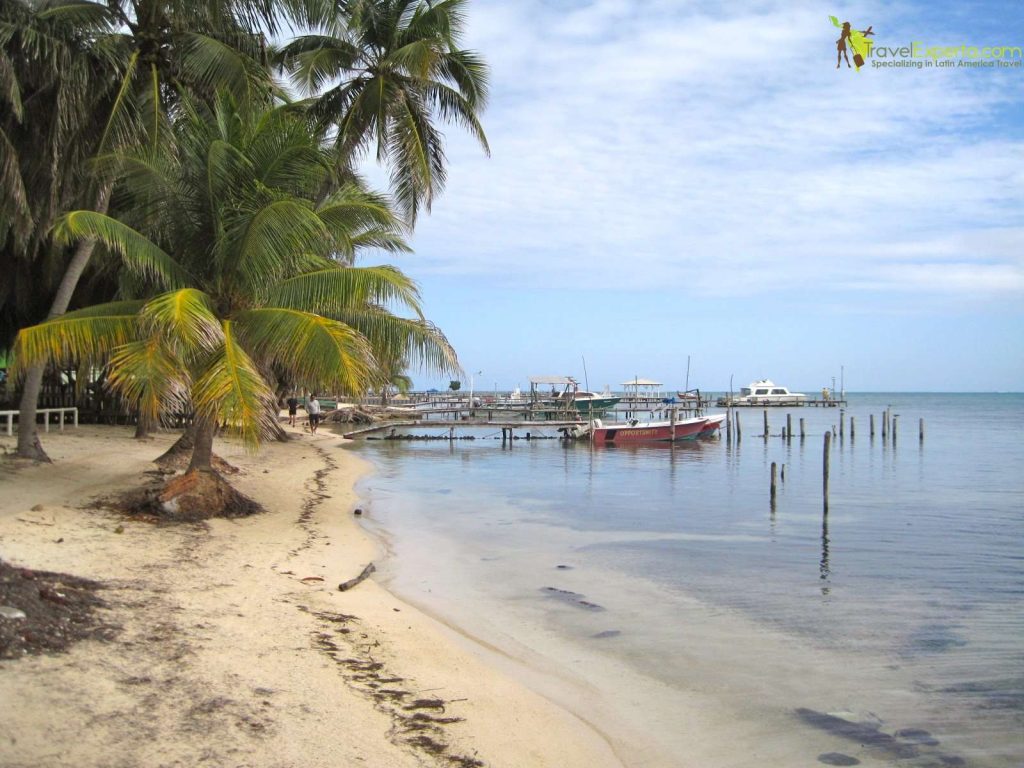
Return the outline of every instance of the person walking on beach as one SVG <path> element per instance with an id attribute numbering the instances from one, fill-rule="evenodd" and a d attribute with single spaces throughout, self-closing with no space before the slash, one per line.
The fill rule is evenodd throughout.
<path id="1" fill-rule="evenodd" d="M 320 420 L 321 412 L 320 404 L 314 393 L 311 393 L 306 405 L 306 409 L 309 415 L 310 433 L 315 434 Z"/>
<path id="2" fill-rule="evenodd" d="M 288 407 L 289 421 L 288 420 L 289 425 L 294 427 L 296 423 L 297 411 L 299 403 L 298 399 L 293 395 L 287 399 L 286 403 Z"/>

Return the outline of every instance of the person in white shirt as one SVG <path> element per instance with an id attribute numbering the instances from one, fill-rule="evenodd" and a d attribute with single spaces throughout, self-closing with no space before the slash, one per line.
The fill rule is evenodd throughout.
<path id="1" fill-rule="evenodd" d="M 320 404 L 315 394 L 311 393 L 307 401 L 306 407 L 309 417 L 310 432 L 315 435 L 321 416 L 321 409 Z"/>

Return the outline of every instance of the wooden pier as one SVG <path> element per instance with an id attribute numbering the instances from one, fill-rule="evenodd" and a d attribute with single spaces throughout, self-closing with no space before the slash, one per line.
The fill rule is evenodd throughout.
<path id="1" fill-rule="evenodd" d="M 585 422 L 579 421 L 556 421 L 552 420 L 536 421 L 515 420 L 511 421 L 494 421 L 468 418 L 457 421 L 432 421 L 426 420 L 388 421 L 357 428 L 343 433 L 343 437 L 351 439 L 381 432 L 388 432 L 415 426 L 426 428 L 452 431 L 456 428 L 497 428 L 510 433 L 514 430 L 527 431 L 534 429 L 553 428 L 577 426 Z"/>

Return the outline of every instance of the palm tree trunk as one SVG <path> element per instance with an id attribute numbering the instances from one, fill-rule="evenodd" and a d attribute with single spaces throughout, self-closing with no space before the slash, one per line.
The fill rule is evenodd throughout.
<path id="1" fill-rule="evenodd" d="M 153 462 L 165 467 L 175 467 L 177 463 L 184 455 L 189 453 L 194 449 L 195 443 L 197 424 L 195 420 L 187 425 L 184 432 L 172 446 L 164 453 Z"/>
<path id="2" fill-rule="evenodd" d="M 26 375 L 19 406 L 18 441 L 16 452 L 18 457 L 47 462 L 51 461 L 41 445 L 36 424 L 38 401 L 45 369 L 45 362 L 30 368 Z M 96 238 L 88 238 L 79 244 L 63 276 L 51 306 L 47 319 L 51 319 L 66 312 L 78 282 L 90 259 L 96 244 Z M 105 185 L 98 193 L 96 211 L 105 214 L 108 208 L 111 189 L 109 185 Z"/>
<path id="3" fill-rule="evenodd" d="M 206 417 L 197 417 L 195 436 L 195 443 L 190 464 L 185 474 L 196 471 L 203 472 L 213 472 L 212 460 L 213 456 L 213 443 L 217 426 L 215 421 Z"/>
<path id="4" fill-rule="evenodd" d="M 138 440 L 149 439 L 152 425 L 149 417 L 140 411 L 138 415 L 136 429 L 134 438 Z"/>

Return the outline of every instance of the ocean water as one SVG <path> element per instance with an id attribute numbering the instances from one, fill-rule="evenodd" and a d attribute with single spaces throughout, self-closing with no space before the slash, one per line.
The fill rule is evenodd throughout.
<path id="1" fill-rule="evenodd" d="M 848 764 L 926 766 L 1022 766 L 1024 757 L 1024 394 L 896 394 L 849 394 L 842 435 L 832 439 L 828 514 L 822 496 L 823 434 L 840 425 L 839 409 L 769 409 L 769 439 L 763 439 L 763 410 L 741 409 L 742 440 L 609 448 L 547 440 L 518 440 L 503 448 L 499 430 L 466 430 L 473 441 L 366 441 L 353 448 L 377 467 L 359 488 L 367 504 L 367 525 L 393 549 L 384 574 L 398 594 L 498 650 L 537 688 L 603 729 L 627 764 L 729 766 Z M 806 422 L 807 438 L 781 439 L 787 413 Z M 881 438 L 881 414 L 886 407 L 899 416 L 896 440 Z M 785 470 L 773 505 L 768 494 L 772 461 Z M 876 435 L 869 437 L 869 414 L 875 414 Z M 919 418 L 925 421 L 925 440 L 918 439 Z"/>

